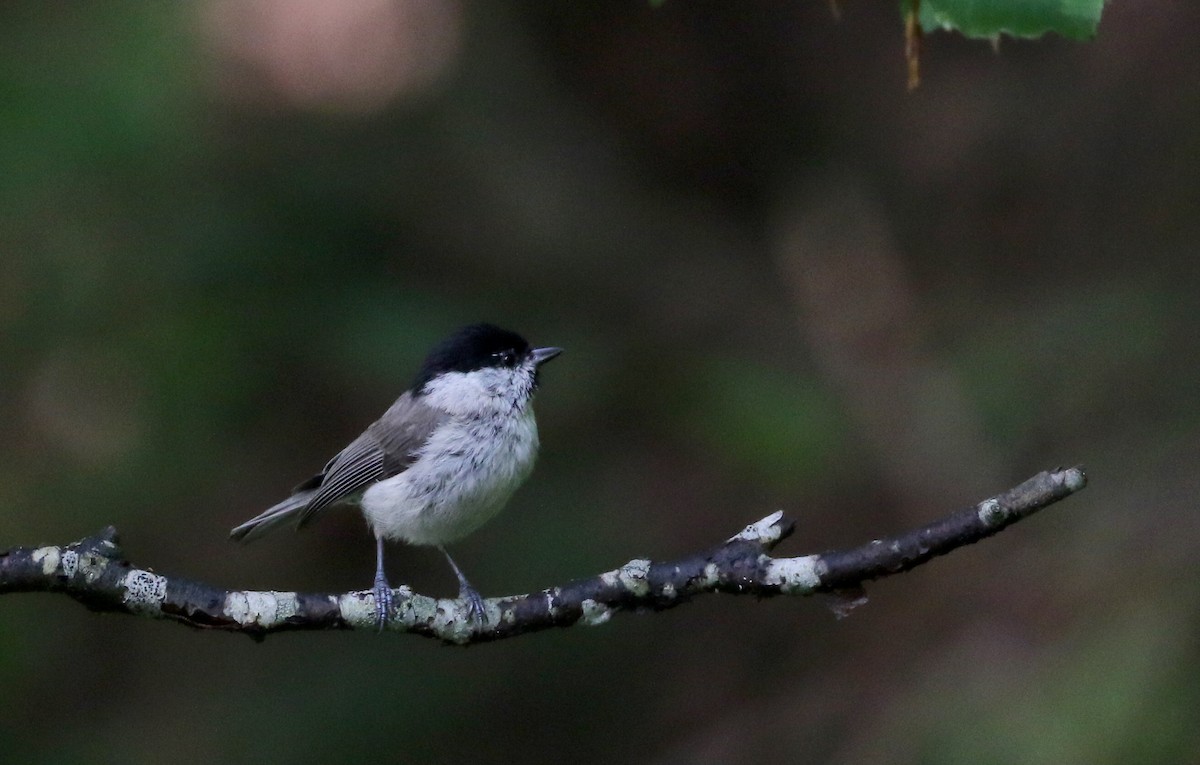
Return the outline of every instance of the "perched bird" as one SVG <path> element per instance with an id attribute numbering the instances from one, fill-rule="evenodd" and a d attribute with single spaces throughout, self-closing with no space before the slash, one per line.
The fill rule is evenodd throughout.
<path id="1" fill-rule="evenodd" d="M 329 506 L 357 501 L 377 540 L 377 566 L 373 588 L 377 622 L 381 630 L 391 615 L 392 593 L 385 576 L 383 560 L 385 539 L 437 547 L 447 557 L 475 623 L 483 624 L 485 605 L 443 546 L 470 534 L 495 515 L 531 472 L 540 442 L 530 401 L 538 384 L 539 367 L 561 353 L 560 347 L 531 348 L 521 336 L 489 324 L 477 324 L 463 328 L 435 347 L 427 356 L 412 385 L 375 423 L 326 464 L 322 471 L 295 488 L 291 496 L 230 531 L 232 539 L 250 542 L 283 524 L 307 525 Z"/>

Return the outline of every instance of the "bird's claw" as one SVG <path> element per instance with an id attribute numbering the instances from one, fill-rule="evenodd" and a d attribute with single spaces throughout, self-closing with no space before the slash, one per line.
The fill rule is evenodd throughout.
<path id="1" fill-rule="evenodd" d="M 471 587 L 468 586 L 461 588 L 459 597 L 466 602 L 468 614 L 472 622 L 476 628 L 483 628 L 486 624 L 486 609 L 484 601 L 478 591 Z"/>
<path id="2" fill-rule="evenodd" d="M 373 588 L 376 623 L 378 629 L 381 633 L 388 623 L 392 610 L 392 591 L 386 580 L 381 577 L 376 577 Z"/>

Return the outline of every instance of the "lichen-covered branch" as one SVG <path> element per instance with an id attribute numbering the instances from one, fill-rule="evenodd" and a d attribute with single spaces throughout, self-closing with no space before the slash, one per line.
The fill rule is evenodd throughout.
<path id="1" fill-rule="evenodd" d="M 394 610 L 387 629 L 431 637 L 455 644 L 486 642 L 553 627 L 602 624 L 618 611 L 656 611 L 674 607 L 700 594 L 714 592 L 766 596 L 856 592 L 868 580 L 906 571 L 939 555 L 990 536 L 1029 515 L 1084 488 L 1087 479 L 1079 467 L 1040 473 L 1017 487 L 920 528 L 846 550 L 789 558 L 773 558 L 766 553 L 792 532 L 793 523 L 778 512 L 752 524 L 732 538 L 708 550 L 671 562 L 631 561 L 617 569 L 530 594 L 488 599 L 486 624 L 477 627 L 462 601 L 424 597 L 403 586 L 394 591 Z M 257 638 L 284 630 L 341 629 L 376 629 L 371 590 L 338 594 L 229 590 L 140 568 L 124 559 L 114 527 L 67 546 L 17 547 L 0 554 L 0 594 L 37 591 L 65 593 L 94 610 L 163 618 L 200 628 L 243 632 Z"/>

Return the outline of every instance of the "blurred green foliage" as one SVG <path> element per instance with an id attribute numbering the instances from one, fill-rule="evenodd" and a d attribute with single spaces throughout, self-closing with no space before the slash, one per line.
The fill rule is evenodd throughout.
<path id="1" fill-rule="evenodd" d="M 1040 37 L 1050 31 L 1071 39 L 1090 39 L 1095 35 L 1104 6 L 1104 0 L 1006 0 L 999 2 L 992 0 L 921 0 L 919 11 L 920 24 L 926 32 L 937 29 L 957 31 L 969 37 L 992 38 L 1005 34 L 1016 37 Z M 906 7 L 912 4 L 910 0 L 905 0 Z"/>

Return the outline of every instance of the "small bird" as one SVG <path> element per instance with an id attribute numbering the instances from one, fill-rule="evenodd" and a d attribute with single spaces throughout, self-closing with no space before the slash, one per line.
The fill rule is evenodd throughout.
<path id="1" fill-rule="evenodd" d="M 326 464 L 322 471 L 296 487 L 291 496 L 230 531 L 232 539 L 249 542 L 286 523 L 304 527 L 330 506 L 357 501 L 376 538 L 376 573 L 373 587 L 377 624 L 382 630 L 391 615 L 392 596 L 383 565 L 385 539 L 437 547 L 447 559 L 460 584 L 460 597 L 466 600 L 474 623 L 484 624 L 484 602 L 443 546 L 470 534 L 499 512 L 532 469 L 540 442 L 531 403 L 541 366 L 563 352 L 557 347 L 532 348 L 520 335 L 489 324 L 475 324 L 462 329 L 431 349 L 413 383 L 380 418 Z"/>

